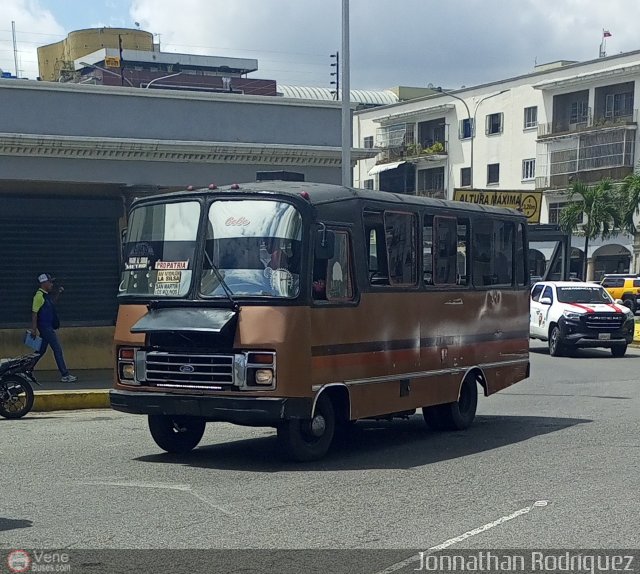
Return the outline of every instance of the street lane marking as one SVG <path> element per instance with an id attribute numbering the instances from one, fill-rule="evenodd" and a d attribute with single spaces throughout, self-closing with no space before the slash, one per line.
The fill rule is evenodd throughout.
<path id="1" fill-rule="evenodd" d="M 545 500 L 540 500 L 529 506 L 525 507 L 491 522 L 466 532 L 456 537 L 449 539 L 438 545 L 429 548 L 422 554 L 427 554 L 445 549 L 451 546 L 514 519 L 527 514 L 535 508 L 541 508 L 547 506 L 548 502 Z M 375 574 L 391 574 L 415 562 L 420 561 L 422 555 L 416 554 L 402 561 L 396 563 L 381 571 L 376 572 Z"/>
<path id="2" fill-rule="evenodd" d="M 233 515 L 233 513 L 213 503 L 205 498 L 201 495 L 193 491 L 190 485 L 182 484 L 173 484 L 146 482 L 129 481 L 84 481 L 80 484 L 93 485 L 113 486 L 120 487 L 125 487 L 146 488 L 168 490 L 174 490 L 187 493 L 211 507 L 229 516 Z"/>

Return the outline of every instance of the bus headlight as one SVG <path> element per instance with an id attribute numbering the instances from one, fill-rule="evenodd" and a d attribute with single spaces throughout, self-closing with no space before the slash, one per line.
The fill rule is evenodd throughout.
<path id="1" fill-rule="evenodd" d="M 133 380 L 135 377 L 135 372 L 134 365 L 129 363 L 125 364 L 121 364 L 121 377 L 122 379 Z"/>
<path id="2" fill-rule="evenodd" d="M 257 385 L 262 385 L 271 386 L 274 378 L 272 369 L 258 369 L 255 373 L 255 381 Z"/>

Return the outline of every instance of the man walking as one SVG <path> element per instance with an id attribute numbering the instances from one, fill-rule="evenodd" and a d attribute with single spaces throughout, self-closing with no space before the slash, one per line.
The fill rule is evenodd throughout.
<path id="1" fill-rule="evenodd" d="M 39 351 L 39 357 L 36 362 L 45 354 L 48 346 L 52 348 L 57 366 L 61 374 L 61 381 L 67 383 L 77 382 L 77 377 L 70 374 L 65 363 L 62 349 L 56 331 L 60 326 L 55 307 L 55 303 L 59 294 L 63 292 L 62 286 L 52 295 L 54 278 L 47 274 L 42 274 L 37 277 L 40 286 L 34 296 L 32 307 L 32 323 L 31 336 L 35 338 L 39 332 L 42 339 L 42 345 Z"/>

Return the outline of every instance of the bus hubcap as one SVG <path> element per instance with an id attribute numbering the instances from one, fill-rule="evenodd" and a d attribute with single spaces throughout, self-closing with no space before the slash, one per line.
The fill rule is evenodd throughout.
<path id="1" fill-rule="evenodd" d="M 311 433 L 314 437 L 318 437 L 322 436 L 325 432 L 326 428 L 326 423 L 324 417 L 321 415 L 316 415 L 312 420 L 310 425 L 310 429 Z"/>

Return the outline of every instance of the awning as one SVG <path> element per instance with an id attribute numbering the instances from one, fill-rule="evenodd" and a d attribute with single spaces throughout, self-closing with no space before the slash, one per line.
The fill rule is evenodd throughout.
<path id="1" fill-rule="evenodd" d="M 376 165 L 368 171 L 368 175 L 373 175 L 388 170 L 395 169 L 407 161 L 398 161 L 400 162 L 395 162 L 380 164 Z"/>

